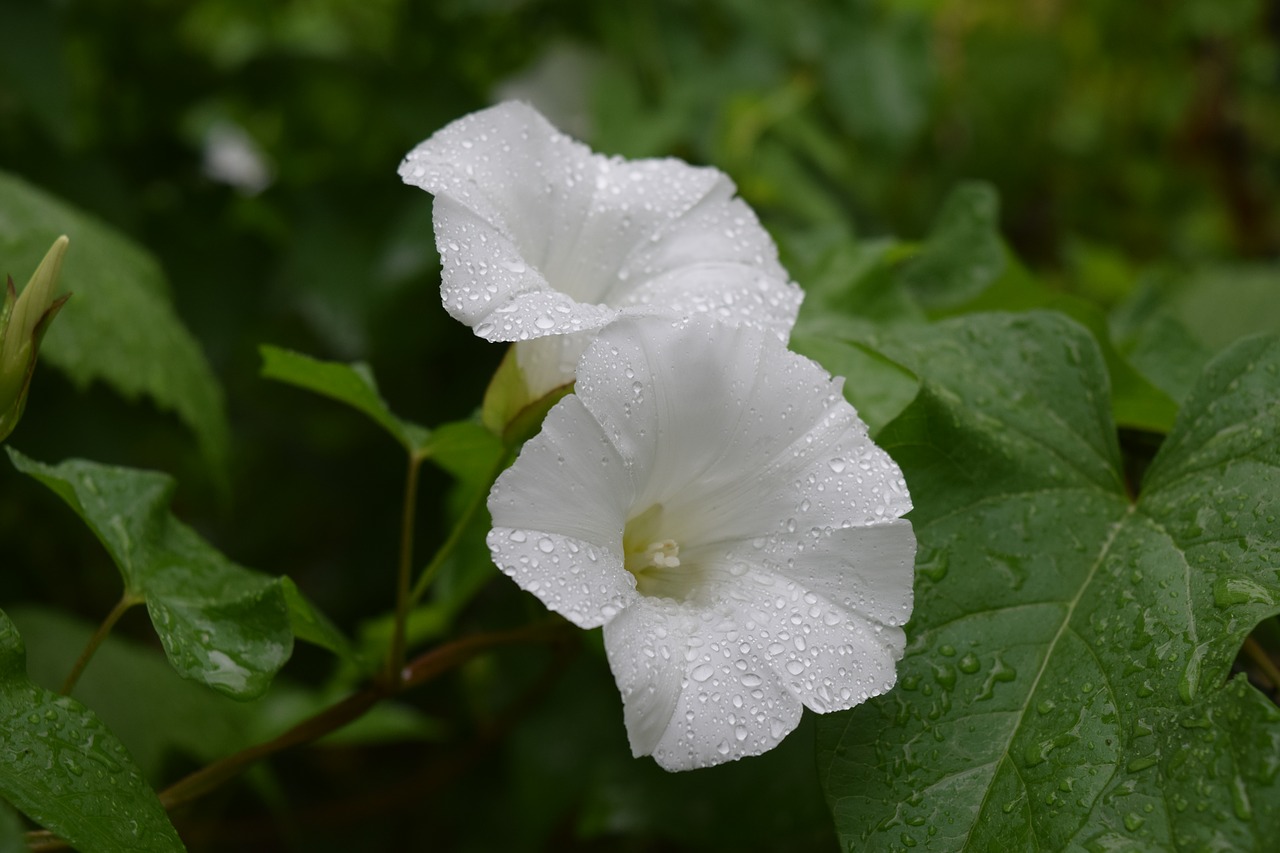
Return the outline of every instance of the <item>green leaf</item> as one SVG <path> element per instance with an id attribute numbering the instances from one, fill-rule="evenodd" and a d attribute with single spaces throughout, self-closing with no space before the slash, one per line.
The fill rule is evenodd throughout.
<path id="1" fill-rule="evenodd" d="M 497 473 L 495 468 L 506 452 L 502 441 L 477 421 L 458 421 L 442 425 L 434 431 L 430 447 L 432 461 L 466 486 L 488 488 Z"/>
<path id="2" fill-rule="evenodd" d="M 1260 332 L 1280 333 L 1280 263 L 1244 264 L 1208 266 L 1195 269 L 1171 283 L 1168 300 L 1177 317 L 1202 341 L 1215 350 L 1249 334 Z"/>
<path id="3" fill-rule="evenodd" d="M 901 281 L 926 308 L 933 309 L 949 308 L 972 299 L 1000 277 L 1006 268 L 1006 252 L 998 228 L 999 201 L 994 189 L 987 184 L 971 183 L 960 185 L 949 194 L 918 254 L 905 264 L 901 272 Z"/>
<path id="4" fill-rule="evenodd" d="M 1186 398 L 1212 354 L 1211 350 L 1193 336 L 1189 330 L 1175 315 L 1166 293 L 1156 282 L 1149 282 L 1137 290 L 1131 299 L 1112 313 L 1111 326 L 1116 344 L 1135 369 L 1178 403 Z"/>
<path id="5" fill-rule="evenodd" d="M 288 611 L 291 630 L 296 638 L 326 649 L 343 658 L 354 658 L 356 653 L 349 640 L 326 615 L 317 609 L 301 592 L 293 581 L 287 577 L 280 577 L 279 581 Z"/>
<path id="6" fill-rule="evenodd" d="M 144 601 L 170 661 L 179 673 L 236 698 L 249 698 L 262 694 L 291 654 L 293 641 L 287 579 L 268 576 L 234 564 L 167 511 L 175 482 L 166 475 L 72 459 L 55 466 L 43 465 L 7 447 L 15 467 L 39 480 L 64 499 L 97 535 L 122 573 L 126 596 Z"/>
<path id="7" fill-rule="evenodd" d="M 362 412 L 386 429 L 411 455 L 422 455 L 430 440 L 430 430 L 398 418 L 392 413 L 380 395 L 373 374 L 367 365 L 362 363 L 346 364 L 318 360 L 302 354 L 264 344 L 260 349 L 263 359 L 262 376 L 297 386 L 345 403 Z"/>
<path id="8" fill-rule="evenodd" d="M 127 748 L 146 778 L 159 783 L 174 754 L 204 764 L 277 736 L 295 724 L 344 697 L 329 690 L 302 687 L 281 676 L 274 680 L 266 696 L 248 702 L 216 694 L 174 672 L 159 650 L 113 634 L 103 642 L 75 688 L 75 696 L 94 710 Z M 56 611 L 35 607 L 12 608 L 10 615 L 29 644 L 28 669 L 32 681 L 50 688 L 60 684 L 93 631 L 93 626 Z M 440 724 L 406 706 L 383 702 L 334 738 L 326 738 L 319 743 L 425 739 L 438 735 Z"/>
<path id="9" fill-rule="evenodd" d="M 4 801 L 0 799 L 0 853 L 26 853 L 27 849 L 25 838 L 24 826 L 18 813 Z"/>
<path id="10" fill-rule="evenodd" d="M 1103 359 L 1085 330 L 1055 314 L 968 316 L 902 335 L 885 350 L 923 377 L 920 397 L 878 437 L 903 468 L 916 505 L 912 517 L 919 539 L 915 608 L 897 689 L 848 712 L 820 719 L 817 750 L 824 786 L 844 845 L 861 849 L 984 850 L 1265 849 L 1280 832 L 1280 715 L 1246 683 L 1224 684 L 1242 640 L 1260 620 L 1280 610 L 1280 539 L 1275 521 L 1280 512 L 1280 340 L 1256 338 L 1231 349 L 1208 368 L 1152 466 L 1136 504 L 1122 482 Z"/>
<path id="11" fill-rule="evenodd" d="M 854 342 L 840 340 L 829 336 L 793 336 L 790 346 L 793 350 L 818 362 L 833 374 L 845 377 L 844 396 L 854 407 L 873 435 L 905 409 L 915 397 L 919 387 L 918 379 L 910 371 L 870 348 Z"/>
<path id="12" fill-rule="evenodd" d="M 0 172 L 0 258 L 9 269 L 33 270 L 58 235 L 70 235 L 70 247 L 61 273 L 62 289 L 76 294 L 49 329 L 41 351 L 42 361 L 61 370 L 80 388 L 101 379 L 129 400 L 146 395 L 161 409 L 173 411 L 195 433 L 206 461 L 218 477 L 224 476 L 228 453 L 228 430 L 222 392 L 199 346 L 173 310 L 164 276 L 155 258 L 112 228 L 13 176 Z"/>
<path id="13" fill-rule="evenodd" d="M 1078 298 L 1064 295 L 1052 300 L 1048 306 L 1065 314 L 1089 329 L 1101 350 L 1111 382 L 1112 413 L 1119 426 L 1137 428 L 1165 434 L 1173 427 L 1178 405 L 1168 394 L 1139 372 L 1112 343 L 1106 316 L 1097 306 Z"/>
<path id="14" fill-rule="evenodd" d="M 122 851 L 180 851 L 184 848 L 159 801 L 125 749 L 97 716 L 74 699 L 57 695 L 31 682 L 26 675 L 25 646 L 12 621 L 0 610 L 0 793 L 28 817 L 63 837 L 84 853 Z"/>

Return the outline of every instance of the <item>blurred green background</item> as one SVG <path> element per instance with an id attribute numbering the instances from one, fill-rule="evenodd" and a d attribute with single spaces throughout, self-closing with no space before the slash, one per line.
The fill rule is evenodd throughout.
<path id="1" fill-rule="evenodd" d="M 523 97 L 598 150 L 630 156 L 673 155 L 726 170 L 775 236 L 798 282 L 832 274 L 831 253 L 882 235 L 922 239 L 949 192 L 961 181 L 985 180 L 999 191 L 1001 229 L 1014 251 L 1047 286 L 1091 300 L 1120 321 L 1154 298 L 1208 352 L 1249 330 L 1280 327 L 1280 3 L 1261 0 L 1034 0 L 1017 4 L 993 0 L 619 0 L 603 3 L 538 0 L 137 0 L 0 1 L 0 167 L 104 220 L 156 254 L 169 280 L 177 311 L 201 343 L 225 391 L 231 427 L 230 470 L 213 473 L 178 419 L 41 366 L 13 445 L 46 462 L 72 456 L 166 470 L 180 477 L 176 510 L 239 563 L 291 577 L 345 629 L 386 610 L 392 591 L 403 461 L 400 451 L 353 412 L 258 377 L 258 344 L 271 342 L 323 358 L 369 361 L 396 413 L 429 426 L 468 416 L 502 353 L 447 317 L 440 307 L 429 195 L 400 184 L 395 168 L 406 151 L 450 120 L 504 97 Z M 447 733 L 413 746 L 335 748 L 280 761 L 274 770 L 177 819 L 193 849 L 385 849 L 431 843 L 443 849 L 570 847 L 607 849 L 828 848 L 834 843 L 812 774 L 811 734 L 803 729 L 769 759 L 673 778 L 626 756 L 619 700 L 591 643 L 558 676 L 539 681 L 545 653 L 495 655 L 413 698 Z M 98 544 L 54 498 L 0 465 L 0 606 L 40 602 L 96 623 L 119 595 L 116 575 Z M 458 632 L 527 617 L 531 599 L 499 581 L 458 618 Z M 419 535 L 425 553 L 444 536 L 449 477 L 426 470 Z M 538 702 L 508 722 L 499 711 L 524 682 L 536 685 Z M 323 679 L 328 662 L 303 649 L 292 673 L 302 682 Z M 161 782 L 195 765 L 177 749 L 156 772 Z M 119 634 L 151 643 L 144 618 L 131 613 Z M 0 263 L 20 284 L 31 273 Z M 480 747 L 492 725 L 507 735 Z"/>

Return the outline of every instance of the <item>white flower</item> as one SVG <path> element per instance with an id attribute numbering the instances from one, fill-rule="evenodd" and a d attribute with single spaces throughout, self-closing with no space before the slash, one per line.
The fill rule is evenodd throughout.
<path id="1" fill-rule="evenodd" d="M 891 688 L 905 643 L 902 628 L 911 611 L 914 535 L 903 515 L 911 506 L 899 468 L 868 437 L 866 428 L 841 394 L 842 383 L 762 330 L 652 317 L 621 320 L 601 331 L 578 364 L 576 391 L 552 408 L 539 435 L 527 443 L 514 465 L 497 480 L 488 502 L 494 525 L 487 540 L 497 566 L 550 607 L 584 628 L 603 625 L 606 652 L 624 701 L 626 727 L 634 754 L 650 754 L 669 771 L 711 765 L 769 750 L 797 725 L 803 705 L 821 713 L 848 708 Z"/>
<path id="2" fill-rule="evenodd" d="M 572 381 L 572 368 L 593 332 L 622 315 L 655 311 L 683 317 L 705 312 L 722 320 L 767 328 L 786 341 L 803 295 L 779 264 L 773 242 L 723 173 L 670 159 L 627 160 L 599 155 L 556 130 L 532 106 L 508 101 L 452 122 L 409 153 L 398 170 L 404 181 L 433 193 L 436 238 L 443 264 L 442 297 L 447 311 L 489 341 L 523 341 L 567 335 L 520 353 L 522 366 L 560 382 Z"/>

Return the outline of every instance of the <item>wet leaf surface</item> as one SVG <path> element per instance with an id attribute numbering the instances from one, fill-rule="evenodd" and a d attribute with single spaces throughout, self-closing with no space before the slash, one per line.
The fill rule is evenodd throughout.
<path id="1" fill-rule="evenodd" d="M 179 673 L 239 699 L 261 695 L 291 654 L 295 628 L 299 637 L 342 651 L 341 635 L 296 592 L 288 578 L 265 575 L 236 565 L 167 510 L 175 482 L 166 475 L 73 459 L 50 467 L 7 448 L 14 465 L 52 489 L 86 522 L 108 551 L 122 574 L 126 595 L 144 601 L 170 661 Z"/>
<path id="2" fill-rule="evenodd" d="M 122 744 L 93 713 L 78 702 L 40 687 L 27 678 L 25 646 L 12 621 L 0 610 L 0 794 L 35 821 L 61 835 L 84 853 L 130 851 L 180 851 L 184 849 L 161 804 Z M 0 850 L 6 840 L 0 827 Z"/>
<path id="3" fill-rule="evenodd" d="M 1280 510 L 1280 410 L 1274 391 L 1280 371 L 1280 342 L 1271 337 L 1245 340 L 1212 362 L 1191 394 L 1135 501 L 1121 480 L 1103 360 L 1084 330 L 1054 314 L 968 316 L 884 343 L 885 353 L 922 376 L 921 395 L 879 437 L 902 466 L 915 499 L 914 523 L 920 540 L 914 615 L 894 691 L 844 714 L 822 717 L 818 729 L 819 770 L 843 842 L 851 848 L 957 850 L 1263 849 L 1280 829 L 1275 777 L 1280 767 L 1280 712 L 1242 679 L 1223 684 L 1246 633 L 1280 608 L 1280 543 L 1275 522 Z"/>

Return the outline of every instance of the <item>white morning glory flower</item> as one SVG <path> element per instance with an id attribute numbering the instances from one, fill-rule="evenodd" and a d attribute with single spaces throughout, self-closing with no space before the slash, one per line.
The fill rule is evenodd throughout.
<path id="1" fill-rule="evenodd" d="M 905 646 L 902 626 L 910 616 L 915 539 L 909 522 L 900 518 L 912 506 L 900 470 L 868 437 L 867 429 L 841 394 L 842 383 L 762 330 L 695 320 L 627 318 L 602 330 L 578 363 L 576 390 L 551 409 L 540 432 L 496 483 L 488 499 L 494 525 L 487 540 L 497 566 L 550 607 L 584 628 L 603 625 L 606 652 L 623 698 L 627 732 L 635 755 L 651 754 L 668 771 L 716 764 L 769 750 L 797 725 L 803 705 L 819 712 L 843 710 L 890 689 Z"/>
<path id="2" fill-rule="evenodd" d="M 404 181 L 433 193 L 436 240 L 443 264 L 442 297 L 447 311 L 489 341 L 529 341 L 557 336 L 541 345 L 517 348 L 521 366 L 557 384 L 573 380 L 572 369 L 594 331 L 625 314 L 657 312 L 679 316 L 707 313 L 723 321 L 765 327 L 786 341 L 803 295 L 778 262 L 775 245 L 725 174 L 672 159 L 628 160 L 600 155 L 556 130 L 534 108 L 519 102 L 506 102 L 452 122 L 409 153 L 398 170 Z"/>

